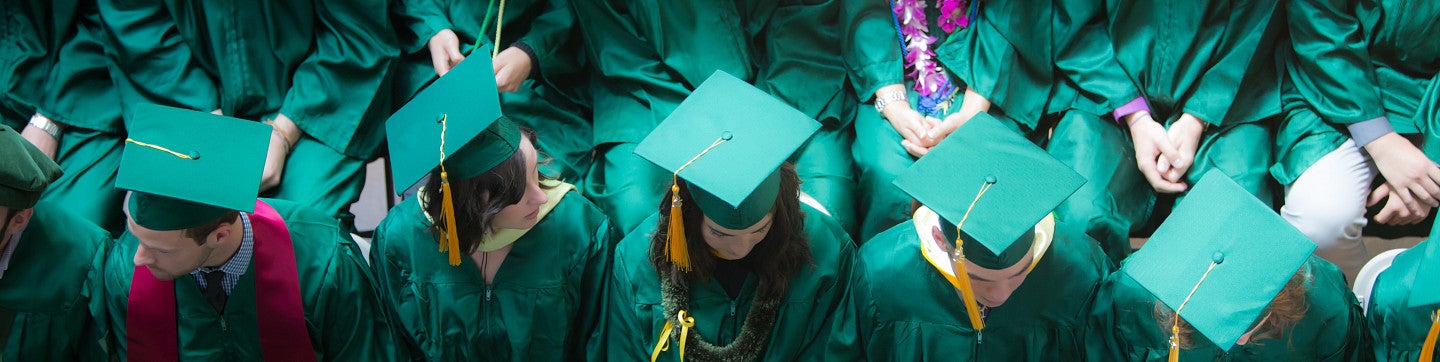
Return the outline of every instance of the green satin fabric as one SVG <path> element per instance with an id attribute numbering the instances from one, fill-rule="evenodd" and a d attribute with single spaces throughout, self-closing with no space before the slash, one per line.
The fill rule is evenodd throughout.
<path id="1" fill-rule="evenodd" d="M 67 211 L 66 205 L 43 201 L 34 208 L 34 214 L 22 235 L 0 283 L 0 312 L 11 314 L 13 319 L 4 333 L 3 359 L 13 361 L 31 360 L 64 361 L 100 360 L 106 358 L 100 342 L 96 318 L 92 317 L 88 303 L 99 289 L 95 261 L 101 258 L 110 242 L 109 234 L 87 221 Z"/>
<path id="2" fill-rule="evenodd" d="M 989 310 L 983 333 L 977 333 L 970 325 L 965 309 L 954 287 L 921 256 L 918 236 L 913 223 L 906 222 L 881 233 L 861 247 L 850 296 L 836 320 L 852 324 L 837 324 L 830 346 L 831 354 L 850 360 L 930 361 L 935 360 L 996 361 L 1035 361 L 1080 360 L 1084 355 L 1085 318 L 1094 292 L 1111 267 L 1093 240 L 1082 234 L 1065 232 L 1057 225 L 1055 239 L 1040 261 L 1004 304 Z"/>
<path id="3" fill-rule="evenodd" d="M 1355 298 L 1347 286 L 1340 269 L 1321 259 L 1312 256 L 1301 270 L 1308 274 L 1305 284 L 1308 308 L 1304 317 L 1279 337 L 1254 340 L 1247 344 L 1225 349 L 1216 346 L 1196 333 L 1192 333 L 1193 347 L 1180 350 L 1180 361 L 1359 361 L 1370 349 L 1365 335 L 1364 316 Z M 1108 277 L 1097 293 L 1090 319 L 1090 332 L 1087 338 L 1087 356 L 1089 360 L 1106 361 L 1166 361 L 1169 351 L 1169 325 L 1161 326 L 1156 314 L 1165 308 L 1153 295 L 1122 271 Z"/>
<path id="4" fill-rule="evenodd" d="M 289 116 L 302 131 L 330 148 L 354 158 L 367 159 L 373 157 L 384 138 L 383 122 L 393 109 L 390 100 L 390 84 L 398 46 L 384 0 L 368 0 L 321 3 L 317 1 L 207 1 L 203 2 L 122 0 L 101 2 L 101 14 L 109 31 L 109 42 L 116 50 L 117 81 L 124 104 L 147 102 L 205 111 L 221 108 L 226 115 L 251 120 L 269 119 L 279 112 Z"/>
<path id="5" fill-rule="evenodd" d="M 407 358 L 383 307 L 374 279 L 360 252 L 348 234 L 342 233 L 331 216 L 290 202 L 266 199 L 283 217 L 293 242 L 302 301 L 311 344 L 319 360 L 372 361 L 395 361 Z M 181 360 L 258 360 L 262 358 L 259 341 L 255 300 L 254 264 L 250 265 L 231 293 L 223 313 L 217 312 L 203 297 L 194 279 L 187 274 L 174 281 L 179 328 L 179 352 Z M 97 299 L 92 307 L 105 318 L 106 343 L 112 347 L 111 354 L 122 359 L 126 354 L 126 333 L 128 294 L 135 266 L 132 260 L 139 241 L 127 232 L 113 244 L 109 256 L 105 258 L 102 275 L 104 297 Z"/>
<path id="6" fill-rule="evenodd" d="M 697 86 L 718 69 L 752 83 L 757 73 L 752 56 L 756 51 L 751 39 L 758 30 L 745 20 L 768 2 L 684 1 L 631 0 L 627 1 L 582 1 L 573 3 L 577 20 L 598 78 L 590 82 L 593 95 L 594 121 L 594 146 L 615 142 L 638 143 L 657 125 Z"/>
<path id="7" fill-rule="evenodd" d="M 1048 153 L 1085 177 L 1087 182 L 1056 208 L 1057 228 L 1073 228 L 1094 238 L 1109 257 L 1111 263 L 1117 264 L 1131 253 L 1130 232 L 1143 225 L 1150 216 L 1156 201 L 1156 195 L 1138 169 L 1132 142 L 1126 131 L 1114 124 L 1109 117 L 1102 117 L 1078 111 L 1060 113 L 1045 148 Z M 1192 170 L 1189 175 L 1202 175 Z"/>
<path id="8" fill-rule="evenodd" d="M 1344 125 L 1385 116 L 1397 133 L 1417 133 L 1434 134 L 1436 119 L 1430 116 L 1440 104 L 1440 95 L 1430 90 L 1440 69 L 1440 51 L 1429 45 L 1432 39 L 1440 37 L 1440 30 L 1431 19 L 1440 13 L 1440 3 L 1390 0 L 1364 0 L 1357 3 L 1335 0 L 1290 1 L 1288 8 L 1290 19 L 1316 19 L 1312 21 L 1291 22 L 1290 37 L 1295 51 L 1286 64 L 1291 86 L 1285 88 L 1284 107 L 1286 120 L 1277 133 L 1275 147 L 1280 157 L 1270 172 L 1283 184 L 1290 184 L 1311 165 L 1349 138 Z M 1426 150 L 1432 160 L 1440 156 L 1440 150 Z"/>
<path id="9" fill-rule="evenodd" d="M 501 34 L 504 48 L 521 41 L 535 52 L 537 64 L 531 64 L 535 78 L 529 79 L 516 91 L 501 94 L 502 110 L 515 122 L 537 133 L 537 148 L 552 158 L 543 172 L 558 176 L 573 184 L 580 185 L 589 166 L 592 139 L 587 78 L 582 45 L 570 2 L 549 0 L 507 0 Z M 494 45 L 495 19 L 499 6 L 487 10 L 485 1 L 440 1 L 406 0 L 399 3 L 394 13 L 403 53 L 396 71 L 396 104 L 402 104 L 424 86 L 437 79 L 427 46 L 428 40 L 442 29 L 452 29 L 460 39 L 461 52 L 470 56 L 489 56 L 489 54 L 475 54 L 473 46 L 478 39 L 481 45 Z M 489 24 L 482 24 L 488 12 L 491 18 Z"/>
<path id="10" fill-rule="evenodd" d="M 1043 115 L 1073 109 L 1099 114 L 1107 113 L 1138 95 L 1133 86 L 1121 78 L 1104 26 L 1104 6 L 1099 2 L 1057 1 L 1018 1 L 982 2 L 971 26 L 950 36 L 937 46 L 938 59 L 959 79 L 992 103 L 991 113 L 1005 115 L 1034 130 Z"/>
<path id="11" fill-rule="evenodd" d="M 1423 261 L 1423 251 L 1427 244 L 1435 241 L 1426 241 L 1396 256 L 1389 268 L 1385 269 L 1376 279 L 1370 296 L 1367 317 L 1369 337 L 1373 343 L 1373 355 L 1376 361 L 1416 361 L 1422 351 L 1423 344 L 1431 324 L 1430 315 L 1434 313 L 1434 306 L 1419 308 L 1407 308 L 1411 289 L 1427 287 L 1416 284 L 1414 280 L 1415 271 Z"/>
<path id="12" fill-rule="evenodd" d="M 610 217 L 612 222 L 622 233 L 635 228 L 646 218 L 661 208 L 660 202 L 671 182 L 672 174 L 633 153 L 636 143 L 618 143 L 597 148 L 597 158 L 588 173 L 588 180 L 583 186 L 583 193 L 591 198 Z"/>
<path id="13" fill-rule="evenodd" d="M 350 211 L 350 205 L 358 201 L 365 182 L 365 160 L 351 157 L 337 151 L 306 135 L 297 142 L 287 159 L 284 173 L 279 186 L 260 194 L 264 197 L 293 201 L 313 209 L 323 211 L 340 220 L 345 233 L 352 232 L 354 216 Z"/>
<path id="14" fill-rule="evenodd" d="M 909 218 L 911 197 L 892 184 L 895 177 L 916 161 L 900 144 L 903 139 L 883 117 L 872 109 L 857 109 L 854 125 L 856 134 L 854 145 L 851 151 L 855 161 L 858 194 L 855 198 L 859 220 L 859 233 L 857 239 L 862 245 L 875 235 Z"/>
<path id="15" fill-rule="evenodd" d="M 841 228 L 829 217 L 807 206 L 802 206 L 813 262 L 801 267 L 799 273 L 791 279 L 788 292 L 780 306 L 768 341 L 762 343 L 763 349 L 757 359 L 763 361 L 834 360 L 841 356 L 827 355 L 826 344 L 832 338 L 831 325 L 843 322 L 835 314 L 849 289 L 850 274 L 854 261 L 854 246 Z M 651 216 L 642 227 L 631 232 L 617 245 L 604 325 L 606 359 L 616 361 L 646 361 L 659 339 L 661 331 L 666 321 L 663 312 L 658 274 L 648 259 L 649 242 L 659 216 Z M 716 281 L 694 284 L 690 290 L 690 308 L 685 311 L 695 319 L 694 329 L 708 342 L 722 346 L 731 343 L 739 333 L 751 307 L 759 280 L 753 274 L 748 276 L 737 298 L 731 299 Z M 678 361 L 677 346 L 672 342 L 668 352 L 661 352 L 658 361 Z"/>
<path id="16" fill-rule="evenodd" d="M 46 188 L 41 200 L 64 206 L 73 214 L 98 225 L 112 235 L 118 235 L 124 232 L 126 223 L 122 207 L 125 191 L 114 187 L 124 144 L 123 135 L 75 127 L 65 129 L 57 148 L 56 158 L 64 173 Z"/>
<path id="17" fill-rule="evenodd" d="M 462 256 L 460 266 L 450 266 L 445 253 L 437 252 L 435 234 L 414 197 L 394 207 L 378 229 L 370 255 L 382 293 L 401 322 L 416 355 L 435 361 L 468 360 L 594 360 L 603 349 L 597 343 L 590 352 L 586 349 L 601 315 L 612 242 L 620 237 L 600 210 L 577 193 L 571 192 L 543 219 L 515 243 L 501 265 L 492 284 L 487 285 L 474 260 Z"/>
<path id="18" fill-rule="evenodd" d="M 905 82 L 900 40 L 889 2 L 873 1 L 843 0 L 841 4 L 841 40 L 842 56 L 849 75 L 850 86 L 864 103 L 873 103 L 874 94 L 880 87 L 891 84 L 899 84 Z M 942 38 L 943 30 L 938 30 L 938 22 L 931 21 L 930 35 Z M 927 16 L 932 20 L 939 9 L 926 8 Z M 941 43 L 937 40 L 934 47 Z"/>
<path id="19" fill-rule="evenodd" d="M 1283 10 L 1275 0 L 1237 3 L 1222 1 L 1155 2 L 1126 0 L 1109 3 L 1109 32 L 1113 40 L 1117 61 L 1145 98 L 1155 119 L 1166 124 L 1178 118 L 1181 113 L 1189 113 L 1213 125 L 1221 126 L 1256 121 L 1279 113 L 1279 81 L 1277 64 L 1272 52 L 1285 27 Z"/>
<path id="20" fill-rule="evenodd" d="M 19 130 L 35 111 L 39 108 L 46 91 L 45 79 L 56 61 L 58 50 L 65 40 L 62 35 L 74 28 L 74 24 L 58 14 L 72 14 L 76 12 L 79 0 L 65 1 L 7 1 L 0 5 L 0 13 L 5 14 L 0 24 L 0 44 L 4 44 L 5 50 L 0 56 L 0 122 Z"/>

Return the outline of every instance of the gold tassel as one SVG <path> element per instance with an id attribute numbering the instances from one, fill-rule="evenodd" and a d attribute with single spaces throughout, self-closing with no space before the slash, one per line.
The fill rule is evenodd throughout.
<path id="1" fill-rule="evenodd" d="M 964 261 L 963 248 L 963 242 L 960 237 L 957 237 L 955 242 L 956 246 L 952 256 L 952 262 L 954 266 L 957 281 L 960 285 L 960 289 L 968 317 L 973 328 L 978 332 L 983 331 L 985 323 L 980 313 L 980 309 L 975 297 L 968 271 Z"/>
<path id="2" fill-rule="evenodd" d="M 671 190 L 672 196 L 669 217 L 669 226 L 667 236 L 667 255 L 670 261 L 676 265 L 682 272 L 689 272 L 692 270 L 687 241 L 685 235 L 682 207 L 683 201 L 679 194 L 678 180 L 675 180 L 672 176 L 672 185 Z"/>
<path id="3" fill-rule="evenodd" d="M 1172 333 L 1168 343 L 1170 343 L 1168 361 L 1171 362 L 1178 362 L 1179 344 L 1179 330 L 1178 326 L 1179 318 L 1178 312 L 1174 317 L 1174 323 L 1171 331 Z"/>
<path id="4" fill-rule="evenodd" d="M 460 252 L 458 242 L 458 236 L 455 230 L 457 230 L 453 200 L 451 194 L 451 189 L 448 179 L 448 174 L 444 171 L 442 166 L 441 178 L 442 198 L 442 211 L 445 224 L 445 228 L 443 232 L 446 240 L 441 247 L 442 252 L 448 252 L 448 261 L 451 266 L 456 266 L 460 265 Z"/>
<path id="5" fill-rule="evenodd" d="M 1419 359 L 1419 362 L 1430 362 L 1432 361 L 1437 342 L 1437 337 L 1440 337 L 1440 309 L 1438 309 L 1431 314 L 1432 324 L 1429 330 L 1423 345 Z"/>

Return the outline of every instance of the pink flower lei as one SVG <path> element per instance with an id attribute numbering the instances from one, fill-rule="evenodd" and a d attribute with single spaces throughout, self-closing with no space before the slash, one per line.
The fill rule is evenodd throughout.
<path id="1" fill-rule="evenodd" d="M 931 47 L 937 38 L 928 34 L 929 28 L 925 12 L 926 0 L 895 0 L 892 8 L 904 46 L 904 55 L 907 79 L 913 82 L 913 88 L 921 97 L 919 110 L 925 114 L 935 114 L 936 108 L 940 108 L 954 90 L 944 69 L 936 60 L 936 55 Z M 938 20 L 942 29 L 948 34 L 959 28 L 967 27 L 971 18 L 966 11 L 969 5 L 967 0 L 940 0 L 939 8 L 941 15 Z"/>

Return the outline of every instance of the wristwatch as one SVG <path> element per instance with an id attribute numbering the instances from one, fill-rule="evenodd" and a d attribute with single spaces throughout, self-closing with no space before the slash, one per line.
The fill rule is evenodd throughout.
<path id="1" fill-rule="evenodd" d="M 46 117 L 36 114 L 30 118 L 28 124 L 42 130 L 50 135 L 58 140 L 60 132 L 60 126 Z"/>
<path id="2" fill-rule="evenodd" d="M 883 96 L 877 98 L 874 104 L 876 111 L 883 114 L 883 110 L 892 103 L 899 101 L 908 101 L 905 91 L 893 91 L 895 92 L 888 93 Z"/>

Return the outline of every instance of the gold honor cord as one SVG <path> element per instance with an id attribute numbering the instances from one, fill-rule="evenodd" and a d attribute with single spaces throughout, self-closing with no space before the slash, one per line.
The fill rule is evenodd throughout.
<path id="1" fill-rule="evenodd" d="M 139 145 L 137 146 L 145 147 L 161 151 L 169 154 L 178 158 L 189 160 L 196 160 L 201 156 L 196 152 L 192 151 L 189 155 L 177 152 L 165 147 L 135 140 L 132 138 L 126 138 L 125 142 Z"/>
<path id="2" fill-rule="evenodd" d="M 667 320 L 662 330 L 659 341 L 652 351 L 651 362 L 656 361 L 661 351 L 668 351 L 669 347 L 670 336 L 674 331 L 674 324 L 678 322 L 680 326 L 678 346 L 679 361 L 684 361 L 685 347 L 689 329 L 694 326 L 694 321 L 693 317 L 687 315 L 686 310 L 680 310 L 677 314 L 676 321 Z"/>
<path id="3" fill-rule="evenodd" d="M 1437 337 L 1440 337 L 1440 309 L 1438 309 L 1431 313 L 1432 323 L 1423 345 L 1419 359 L 1419 362 L 1431 362 L 1436 348 L 1437 341 Z"/>
<path id="4" fill-rule="evenodd" d="M 672 174 L 671 201 L 666 242 L 667 246 L 666 250 L 667 258 L 683 272 L 688 272 L 692 270 L 684 228 L 682 209 L 683 201 L 679 194 L 678 181 L 678 173 L 689 166 L 694 162 L 717 146 L 731 139 L 731 135 L 727 132 L 719 137 L 710 145 L 681 166 Z"/>
<path id="5" fill-rule="evenodd" d="M 1178 325 L 1180 318 L 1180 312 L 1188 303 L 1198 289 L 1202 282 L 1203 283 L 1210 273 L 1220 262 L 1212 262 L 1202 276 L 1179 306 L 1176 308 L 1172 324 L 1171 336 L 1169 340 L 1170 347 L 1168 361 L 1171 362 L 1177 362 L 1179 350 L 1179 330 Z"/>
<path id="6" fill-rule="evenodd" d="M 440 171 L 442 199 L 442 210 L 444 227 L 441 231 L 443 239 L 439 246 L 439 251 L 443 253 L 448 252 L 448 261 L 451 266 L 460 266 L 460 256 L 454 206 L 451 188 L 445 166 L 446 153 L 445 148 L 448 114 L 443 114 L 439 122 L 442 127 L 440 138 Z"/>
<path id="7" fill-rule="evenodd" d="M 963 302 L 972 327 L 978 332 L 984 331 L 985 323 L 981 315 L 979 306 L 976 300 L 963 253 L 963 239 L 960 235 L 962 226 L 979 200 L 995 182 L 986 180 L 960 220 L 956 225 L 957 235 L 951 257 L 954 272 L 961 291 Z"/>

